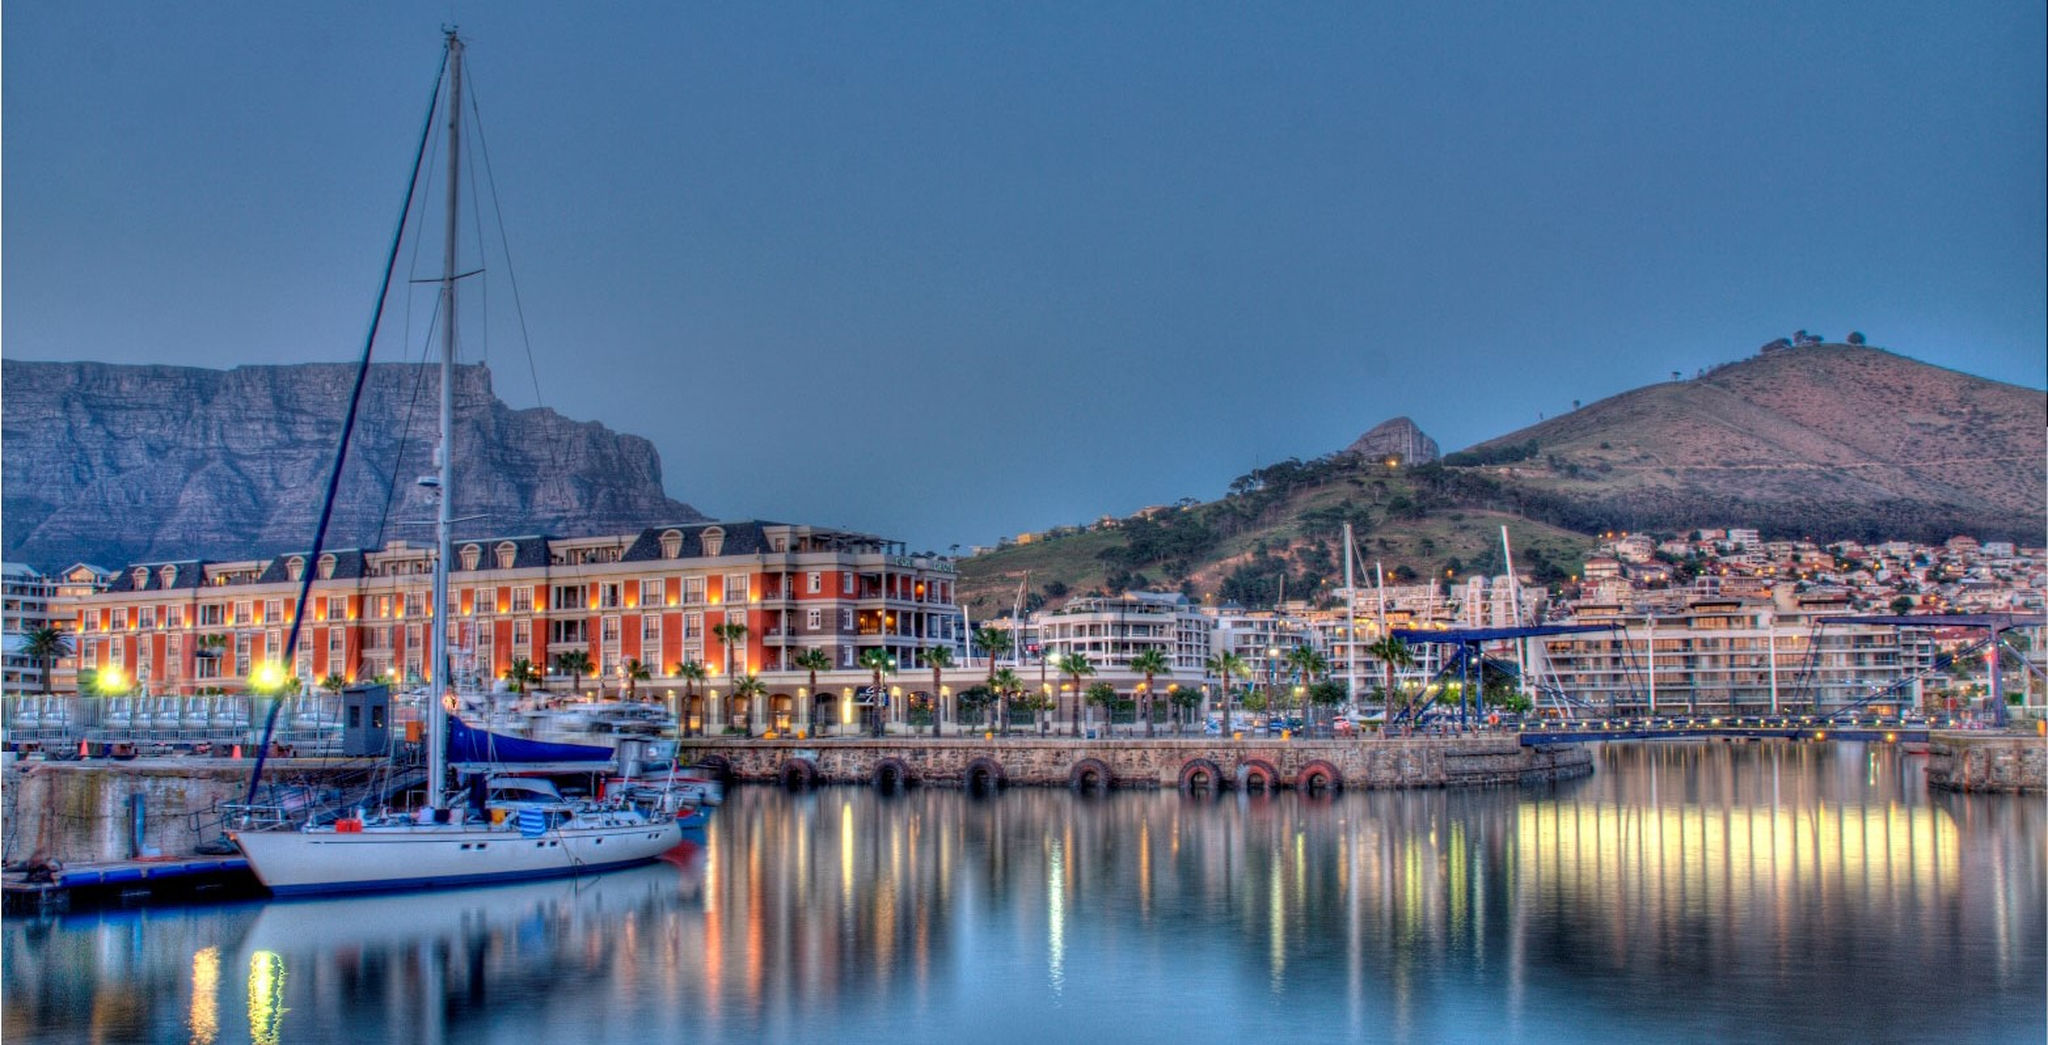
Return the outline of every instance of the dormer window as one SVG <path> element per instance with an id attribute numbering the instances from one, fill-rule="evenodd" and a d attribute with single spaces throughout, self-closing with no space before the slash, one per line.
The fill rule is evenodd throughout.
<path id="1" fill-rule="evenodd" d="M 702 542 L 705 555 L 711 557 L 721 556 L 725 532 L 721 527 L 714 526 L 706 529 L 702 532 Z"/>
<path id="2" fill-rule="evenodd" d="M 323 554 L 317 562 L 317 575 L 319 579 L 325 580 L 333 578 L 336 566 L 336 557 L 330 554 Z"/>
<path id="3" fill-rule="evenodd" d="M 179 569 L 173 565 L 166 565 L 158 572 L 163 587 L 168 589 L 174 585 Z"/>
<path id="4" fill-rule="evenodd" d="M 511 541 L 505 541 L 497 545 L 494 550 L 498 569 L 503 570 L 508 570 L 512 568 L 516 558 L 516 547 Z"/>
<path id="5" fill-rule="evenodd" d="M 663 533 L 660 538 L 661 552 L 664 559 L 675 559 L 680 557 L 683 541 L 683 534 L 678 530 L 671 529 Z"/>
<path id="6" fill-rule="evenodd" d="M 148 570 L 144 567 L 137 567 L 132 574 L 132 585 L 134 589 L 141 590 L 146 587 L 148 579 Z"/>
<path id="7" fill-rule="evenodd" d="M 472 571 L 477 569 L 481 555 L 481 547 L 475 544 L 468 544 L 463 547 L 460 554 L 461 568 L 466 571 Z"/>
<path id="8" fill-rule="evenodd" d="M 302 579 L 306 559 L 300 556 L 293 556 L 286 560 L 287 573 L 289 580 L 296 582 Z"/>

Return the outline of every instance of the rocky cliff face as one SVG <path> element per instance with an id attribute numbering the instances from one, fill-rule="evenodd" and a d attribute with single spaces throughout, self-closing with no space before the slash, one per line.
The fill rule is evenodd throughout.
<path id="1" fill-rule="evenodd" d="M 1378 461 L 1394 459 L 1411 466 L 1429 463 L 1439 458 L 1439 445 L 1424 433 L 1405 415 L 1381 423 L 1364 434 L 1347 448 L 1346 452 L 1367 460 Z"/>
<path id="2" fill-rule="evenodd" d="M 141 560 L 250 558 L 309 547 L 355 369 L 351 364 L 247 366 L 225 371 L 183 367 L 5 361 L 4 380 L 4 556 L 52 570 L 81 560 L 112 568 Z M 513 410 L 495 398 L 486 368 L 466 365 L 456 370 L 455 517 L 484 516 L 456 526 L 459 535 L 615 533 L 704 516 L 663 494 L 659 456 L 648 441 L 542 409 Z M 329 535 L 330 547 L 374 546 L 388 539 L 430 540 L 433 505 L 415 480 L 432 473 L 439 390 L 438 370 L 430 365 L 384 364 L 372 368 Z"/>

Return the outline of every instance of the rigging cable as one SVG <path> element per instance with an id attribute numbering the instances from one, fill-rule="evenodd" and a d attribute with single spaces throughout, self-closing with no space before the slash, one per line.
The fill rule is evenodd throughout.
<path id="1" fill-rule="evenodd" d="M 432 125 L 448 63 L 444 54 L 444 62 L 437 72 L 425 120 L 399 218 L 387 256 L 387 260 L 349 402 L 314 537 L 312 551 L 301 571 L 299 591 L 284 654 L 284 662 L 296 666 L 296 647 L 305 628 L 305 614 L 324 545 L 368 373 L 376 339 L 403 238 L 403 233 L 432 131 Z M 258 748 L 245 801 L 253 804 L 283 700 L 274 701 L 266 717 L 261 744 Z"/>

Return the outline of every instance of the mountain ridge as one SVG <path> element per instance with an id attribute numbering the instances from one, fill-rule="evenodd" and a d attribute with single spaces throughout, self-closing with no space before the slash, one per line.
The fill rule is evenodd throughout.
<path id="1" fill-rule="evenodd" d="M 257 364 L 222 370 L 182 366 L 5 360 L 0 369 L 5 395 L 0 432 L 5 441 L 3 554 L 51 570 L 80 560 L 111 568 L 138 561 L 203 558 L 247 559 L 308 546 L 355 372 L 354 364 Z M 701 520 L 702 513 L 662 492 L 660 458 L 649 441 L 541 408 L 516 410 L 496 399 L 486 367 L 470 365 L 455 368 L 457 516 L 485 515 L 462 526 L 478 535 L 537 532 L 574 536 Z M 433 503 L 412 480 L 433 470 L 439 368 L 424 364 L 373 364 L 329 535 L 332 547 L 365 546 L 424 533 L 414 522 L 433 517 Z"/>

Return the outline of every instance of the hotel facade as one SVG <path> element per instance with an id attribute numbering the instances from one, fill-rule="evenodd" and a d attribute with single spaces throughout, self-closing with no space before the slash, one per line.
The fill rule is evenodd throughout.
<path id="1" fill-rule="evenodd" d="M 813 719 L 813 702 L 849 698 L 854 681 L 872 678 L 859 659 L 870 648 L 889 654 L 911 679 L 925 649 L 965 653 L 953 568 L 944 557 L 907 555 L 899 541 L 822 527 L 750 521 L 649 528 L 633 535 L 569 538 L 526 536 L 454 541 L 447 627 L 454 682 L 488 689 L 522 659 L 544 673 L 549 690 L 674 696 L 684 688 L 681 664 L 702 664 L 709 678 L 696 686 L 712 726 L 747 713 L 756 725 L 794 728 Z M 264 665 L 275 665 L 310 688 L 331 677 L 415 684 L 431 678 L 433 549 L 396 541 L 376 550 L 344 550 L 234 562 L 184 561 L 133 564 L 115 573 L 106 590 L 54 602 L 52 610 L 73 622 L 76 669 L 98 680 L 100 690 L 172 695 L 242 691 Z M 764 709 L 719 704 L 734 678 L 753 675 L 768 685 Z M 313 579 L 293 665 L 283 664 L 300 584 L 309 570 Z M 831 664 L 813 695 L 795 657 L 805 648 L 823 651 Z M 577 652 L 589 659 L 579 678 L 562 670 L 560 657 Z M 719 625 L 745 627 L 728 643 Z M 636 662 L 650 677 L 629 679 Z"/>

